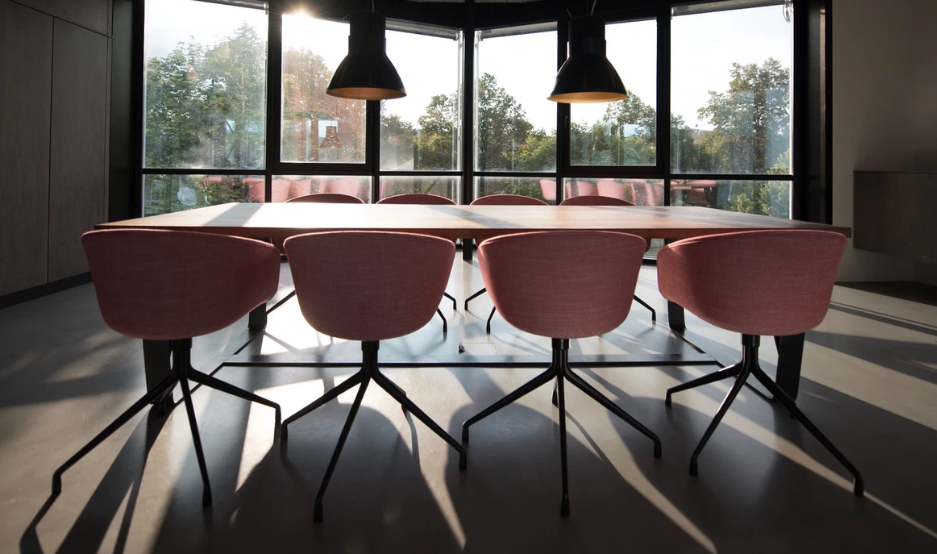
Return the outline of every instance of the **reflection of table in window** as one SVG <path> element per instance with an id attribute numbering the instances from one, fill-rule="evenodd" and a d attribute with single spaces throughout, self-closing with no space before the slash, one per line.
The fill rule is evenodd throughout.
<path id="1" fill-rule="evenodd" d="M 671 191 L 687 191 L 688 193 L 684 198 L 684 204 L 688 205 L 717 208 L 717 189 L 718 185 L 717 181 L 711 180 L 695 180 L 691 181 L 681 180 L 674 180 L 671 186 Z"/>

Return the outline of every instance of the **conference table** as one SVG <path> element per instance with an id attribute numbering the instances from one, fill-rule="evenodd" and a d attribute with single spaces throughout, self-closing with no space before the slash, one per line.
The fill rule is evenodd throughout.
<path id="1" fill-rule="evenodd" d="M 483 206 L 285 203 L 230 203 L 184 211 L 96 225 L 97 229 L 150 229 L 213 233 L 260 239 L 279 239 L 310 232 L 353 230 L 395 231 L 431 235 L 451 239 L 484 239 L 495 235 L 531 231 L 566 230 L 600 230 L 626 232 L 646 238 L 671 240 L 750 230 L 810 229 L 832 231 L 851 237 L 849 228 L 699 207 L 675 206 L 594 207 L 590 206 Z M 584 356 L 570 361 L 572 366 L 599 367 L 681 365 L 718 365 L 717 361 L 687 339 L 684 309 L 678 305 L 668 302 L 669 327 L 678 337 L 692 345 L 696 355 L 644 355 L 642 360 L 624 356 Z M 533 367 L 549 363 L 549 354 L 542 361 L 536 357 L 481 359 L 454 352 L 451 358 L 417 359 L 386 362 L 384 367 Z M 775 338 L 778 354 L 776 381 L 793 399 L 797 397 L 804 341 L 804 334 Z M 340 362 L 323 358 L 289 361 L 255 355 L 233 356 L 220 366 L 270 367 L 275 366 L 328 367 L 353 366 L 353 362 Z M 169 342 L 144 340 L 144 359 L 148 387 L 158 384 L 170 370 Z M 263 331 L 270 308 L 264 304 L 252 312 L 248 323 L 249 331 L 255 334 Z"/>

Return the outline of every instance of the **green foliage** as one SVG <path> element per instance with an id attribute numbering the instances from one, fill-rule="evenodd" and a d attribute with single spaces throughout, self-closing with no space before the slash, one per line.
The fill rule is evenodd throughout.
<path id="1" fill-rule="evenodd" d="M 790 142 L 790 127 L 789 100 L 790 90 L 789 71 L 773 58 L 769 58 L 764 64 L 733 64 L 728 92 L 719 93 L 710 90 L 708 104 L 699 110 L 699 116 L 707 119 L 716 127 L 707 139 L 706 145 L 713 153 L 713 165 L 704 170 L 723 173 L 767 173 L 787 149 Z"/>
<path id="2" fill-rule="evenodd" d="M 204 166 L 222 168 L 247 168 L 264 167 L 264 146 L 266 50 L 265 43 L 251 26 L 244 23 L 230 36 L 209 47 L 197 44 L 180 45 L 164 57 L 149 59 L 147 64 L 146 111 L 146 165 L 150 167 L 173 167 Z"/>
<path id="3" fill-rule="evenodd" d="M 656 110 L 642 101 L 638 96 L 632 94 L 627 99 L 609 104 L 602 119 L 590 127 L 573 123 L 571 129 L 571 155 L 573 163 L 577 165 L 654 165 L 656 161 Z"/>

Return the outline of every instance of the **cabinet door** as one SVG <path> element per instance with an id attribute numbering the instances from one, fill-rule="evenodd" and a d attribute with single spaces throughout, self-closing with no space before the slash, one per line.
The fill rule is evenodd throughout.
<path id="1" fill-rule="evenodd" d="M 80 243 L 81 234 L 104 220 L 107 139 L 106 132 L 107 74 L 107 37 L 57 19 L 54 25 L 53 79 L 52 87 L 51 156 L 49 214 L 49 280 L 54 281 L 86 272 L 88 268 Z"/>
<path id="2" fill-rule="evenodd" d="M 53 21 L 51 17 L 6 0 L 0 0 L 0 243 L 0 295 L 6 294 L 47 283 L 50 113 L 52 78 L 52 47 Z"/>

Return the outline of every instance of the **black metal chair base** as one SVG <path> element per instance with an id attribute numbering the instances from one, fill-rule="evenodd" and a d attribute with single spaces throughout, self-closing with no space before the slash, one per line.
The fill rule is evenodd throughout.
<path id="1" fill-rule="evenodd" d="M 487 292 L 487 288 L 482 288 L 467 298 L 464 302 L 464 309 L 468 311 L 468 303 L 472 300 L 478 297 Z"/>
<path id="2" fill-rule="evenodd" d="M 864 482 L 860 473 L 849 461 L 798 408 L 795 401 L 780 388 L 760 367 L 758 357 L 760 336 L 743 335 L 743 358 L 741 362 L 718 371 L 672 388 L 667 391 L 665 404 L 670 407 L 672 393 L 683 391 L 731 377 L 735 377 L 736 381 L 723 401 L 692 455 L 689 468 L 690 475 L 698 476 L 698 457 L 745 383 L 749 375 L 754 375 L 769 392 L 854 476 L 854 494 L 860 497 L 864 496 Z"/>
<path id="3" fill-rule="evenodd" d="M 636 295 L 632 298 L 646 309 L 650 311 L 651 315 L 652 322 L 655 323 L 657 322 L 656 310 Z"/>
<path id="4" fill-rule="evenodd" d="M 655 458 L 661 458 L 661 442 L 655 434 L 573 372 L 568 362 L 568 353 L 569 341 L 565 339 L 553 339 L 553 360 L 548 369 L 514 391 L 466 421 L 462 428 L 462 440 L 464 445 L 469 442 L 469 427 L 556 378 L 559 416 L 562 482 L 561 517 L 569 517 L 568 481 L 566 438 L 566 417 L 564 383 L 567 380 L 600 404 L 653 441 L 654 445 L 653 453 Z"/>
<path id="5" fill-rule="evenodd" d="M 405 411 L 409 411 L 455 449 L 459 454 L 459 469 L 464 471 L 467 467 L 466 453 L 463 447 L 408 398 L 404 391 L 380 372 L 378 361 L 379 342 L 362 342 L 363 364 L 361 370 L 285 420 L 282 425 L 280 434 L 281 444 L 285 446 L 288 439 L 288 425 L 332 400 L 356 385 L 360 386 L 345 423 L 315 499 L 314 522 L 321 522 L 323 518 L 323 498 L 369 383 L 373 381 L 399 403 Z"/>
<path id="6" fill-rule="evenodd" d="M 158 400 L 178 382 L 182 391 L 183 397 L 203 484 L 203 506 L 212 506 L 212 497 L 208 473 L 200 438 L 189 386 L 189 380 L 243 399 L 275 408 L 275 435 L 281 424 L 281 411 L 278 404 L 196 370 L 191 366 L 191 339 L 171 341 L 173 362 L 170 373 L 165 379 L 135 403 L 54 472 L 52 482 L 52 492 L 54 496 L 60 494 L 62 489 L 62 476 L 65 472 L 149 404 Z M 167 406 L 161 403 L 156 407 L 161 413 L 165 413 Z"/>

